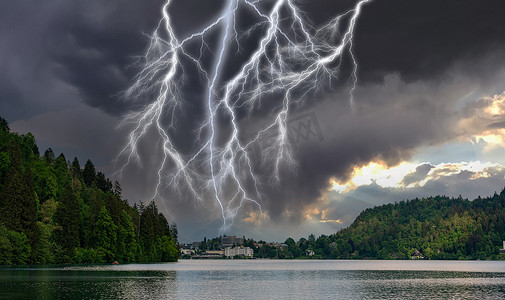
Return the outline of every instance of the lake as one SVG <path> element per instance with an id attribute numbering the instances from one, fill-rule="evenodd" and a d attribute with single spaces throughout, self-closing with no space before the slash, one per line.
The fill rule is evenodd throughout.
<path id="1" fill-rule="evenodd" d="M 35 266 L 22 267 L 0 266 L 0 298 L 5 299 L 240 299 L 424 299 L 496 299 L 505 298 L 505 261 L 404 261 L 350 260 L 182 260 L 176 263 L 75 266 Z"/>

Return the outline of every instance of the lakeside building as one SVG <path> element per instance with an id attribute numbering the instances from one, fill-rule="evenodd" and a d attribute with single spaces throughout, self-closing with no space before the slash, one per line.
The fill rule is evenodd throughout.
<path id="1" fill-rule="evenodd" d="M 253 257 L 254 252 L 252 251 L 254 250 L 248 247 L 244 247 L 240 246 L 242 247 L 235 247 L 233 248 L 229 247 L 225 248 L 224 253 L 225 256 L 228 257 L 242 256 L 247 257 Z"/>
<path id="2" fill-rule="evenodd" d="M 500 254 L 505 254 L 505 241 L 503 241 L 503 247 L 504 248 L 500 249 Z"/>
<path id="3" fill-rule="evenodd" d="M 225 236 L 221 238 L 221 244 L 222 248 L 225 248 L 239 245 L 243 245 L 244 241 L 243 238 L 238 238 L 235 236 Z"/>
<path id="4" fill-rule="evenodd" d="M 204 252 L 208 255 L 214 255 L 223 256 L 225 255 L 225 251 L 223 250 L 208 250 Z"/>
<path id="5" fill-rule="evenodd" d="M 180 243 L 180 248 L 183 249 L 190 249 L 192 244 L 190 243 L 182 243 L 181 245 Z"/>
<path id="6" fill-rule="evenodd" d="M 424 257 L 421 252 L 416 249 L 415 248 L 411 256 L 411 258 L 412 260 L 417 259 L 424 259 Z"/>
<path id="7" fill-rule="evenodd" d="M 194 255 L 195 253 L 195 251 L 190 249 L 186 249 L 182 248 L 184 249 L 180 249 L 182 255 Z"/>
<path id="8" fill-rule="evenodd" d="M 210 250 L 201 253 L 197 255 L 192 256 L 191 258 L 194 259 L 212 259 L 223 258 L 225 251 L 223 250 Z"/>

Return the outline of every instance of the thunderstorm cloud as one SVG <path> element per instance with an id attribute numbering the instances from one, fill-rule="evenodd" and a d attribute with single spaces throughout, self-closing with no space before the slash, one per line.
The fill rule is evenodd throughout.
<path id="1" fill-rule="evenodd" d="M 237 232 L 256 235 L 284 236 L 320 231 L 332 232 L 351 223 L 363 208 L 393 201 L 440 194 L 468 197 L 486 196 L 504 186 L 503 152 L 505 144 L 505 51 L 504 1 L 375 0 L 364 6 L 355 31 L 354 54 L 359 63 L 354 111 L 349 104 L 350 56 L 344 56 L 341 78 L 294 109 L 289 123 L 291 138 L 298 139 L 293 149 L 297 167 L 282 170 L 279 184 L 264 183 L 262 193 L 263 217 L 252 204 L 241 210 L 235 224 Z M 139 70 L 136 63 L 147 47 L 150 36 L 161 18 L 162 0 L 110 1 L 73 1 L 53 0 L 36 2 L 21 0 L 0 2 L 0 67 L 0 115 L 8 120 L 14 130 L 34 133 L 43 146 L 55 148 L 81 160 L 92 159 L 111 175 L 118 169 L 112 162 L 125 144 L 129 126 L 117 128 L 126 113 L 138 111 L 147 103 L 125 99 L 124 95 Z M 166 188 L 160 207 L 180 224 L 181 232 L 189 238 L 215 234 L 219 225 L 219 209 L 211 203 L 196 203 L 184 194 L 173 194 Z M 131 201 L 149 201 L 156 182 L 156 172 L 161 155 L 157 136 L 150 132 L 139 151 L 144 160 L 141 167 L 129 166 L 120 179 L 126 196 Z M 200 125 L 206 112 L 203 106 L 204 88 L 197 72 L 189 68 L 185 75 L 183 92 L 188 104 L 178 121 L 178 130 L 174 135 L 182 151 L 189 154 L 195 145 L 192 134 Z M 175 1 L 171 9 L 176 34 L 182 37 L 201 28 L 223 9 L 225 1 Z M 297 1 L 311 26 L 320 27 L 337 14 L 352 8 L 357 1 Z M 376 176 L 362 184 L 357 181 L 357 172 L 373 162 L 380 163 L 382 169 L 388 170 L 411 160 L 417 161 L 403 171 L 393 185 L 382 184 Z M 244 130 L 244 137 L 251 137 L 270 120 L 272 108 L 267 100 L 250 116 L 241 113 L 239 122 Z M 240 62 L 258 46 L 257 35 L 251 34 L 238 54 L 230 53 L 224 77 L 233 75 Z M 245 14 L 239 18 L 244 29 L 256 21 Z M 471 161 L 493 162 L 480 169 L 467 167 Z M 219 35 L 212 33 L 207 42 L 209 48 L 215 47 Z M 269 178 L 268 170 L 258 167 L 256 171 L 264 178 Z M 331 190 L 334 181 L 342 186 L 342 191 Z M 199 45 L 193 45 L 191 51 L 199 50 Z"/>

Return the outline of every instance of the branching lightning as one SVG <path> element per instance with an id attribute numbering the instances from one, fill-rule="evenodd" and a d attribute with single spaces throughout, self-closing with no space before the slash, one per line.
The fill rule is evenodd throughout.
<path id="1" fill-rule="evenodd" d="M 157 172 L 158 179 L 153 197 L 160 197 L 161 190 L 166 187 L 174 191 L 187 194 L 200 201 L 213 198 L 220 210 L 223 223 L 222 230 L 228 229 L 243 204 L 248 202 L 258 207 L 261 213 L 261 186 L 266 179 L 258 176 L 254 167 L 263 163 L 271 167 L 270 184 L 279 184 L 281 169 L 296 165 L 287 135 L 287 120 L 293 107 L 308 99 L 307 95 L 327 88 L 339 77 L 344 56 L 350 57 L 353 71 L 349 75 L 349 99 L 351 108 L 354 104 L 353 94 L 356 88 L 358 64 L 353 51 L 353 40 L 357 20 L 364 4 L 372 0 L 361 0 L 351 9 L 337 16 L 325 25 L 318 28 L 311 26 L 295 0 L 227 0 L 224 10 L 199 31 L 179 39 L 174 29 L 169 9 L 173 0 L 167 0 L 162 9 L 163 17 L 151 37 L 148 48 L 141 60 L 141 68 L 132 85 L 125 93 L 126 97 L 149 102 L 143 108 L 126 116 L 124 122 L 133 124 L 127 143 L 117 158 L 123 160 L 121 171 L 132 162 L 141 162 L 139 147 L 150 131 L 155 130 L 161 142 L 162 157 Z M 190 66 L 198 70 L 200 76 L 191 80 L 197 80 L 206 87 L 205 103 L 207 113 L 198 130 L 194 133 L 195 147 L 191 153 L 183 153 L 177 145 L 174 133 L 188 103 L 181 88 L 187 83 L 184 79 L 185 70 Z M 248 139 L 242 135 L 239 112 L 253 113 L 263 105 L 266 100 L 272 108 L 270 122 Z M 230 50 L 235 46 L 240 53 L 241 45 L 253 35 L 259 36 L 257 49 L 243 60 L 242 64 L 230 78 L 225 78 L 225 67 L 228 57 L 237 54 Z M 262 149 L 261 159 L 253 154 L 253 145 L 258 144 L 265 133 L 275 131 L 275 142 Z M 245 30 L 239 26 L 237 16 L 241 9 L 255 16 L 257 23 Z M 214 50 L 209 51 L 208 35 L 220 33 Z M 225 131 L 218 123 L 219 117 L 229 120 Z M 213 64 L 209 67 L 205 60 L 210 58 L 208 52 L 212 53 Z M 190 46 L 199 45 L 199 53 L 195 55 Z"/>

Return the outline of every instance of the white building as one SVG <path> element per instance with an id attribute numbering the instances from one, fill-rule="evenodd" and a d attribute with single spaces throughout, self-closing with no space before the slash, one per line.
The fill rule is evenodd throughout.
<path id="1" fill-rule="evenodd" d="M 229 247 L 225 248 L 224 253 L 225 256 L 228 257 L 233 257 L 239 255 L 237 256 L 253 257 L 254 252 L 252 251 L 254 250 L 248 247 L 244 247 L 240 246 L 242 247 L 237 247 L 233 248 Z"/>
<path id="2" fill-rule="evenodd" d="M 191 255 L 195 254 L 195 251 L 194 250 L 186 249 L 180 249 L 181 253 L 184 255 Z"/>

